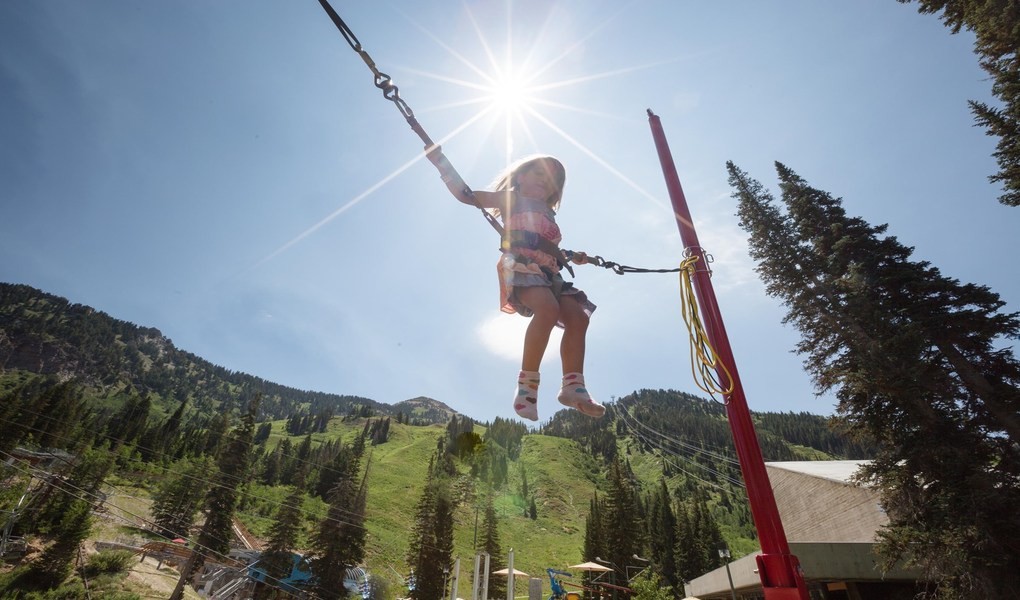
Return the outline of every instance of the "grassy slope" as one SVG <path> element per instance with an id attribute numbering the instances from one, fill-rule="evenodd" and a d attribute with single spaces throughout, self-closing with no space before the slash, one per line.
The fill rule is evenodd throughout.
<path id="1" fill-rule="evenodd" d="M 569 440 L 531 434 L 525 438 L 520 460 L 509 466 L 509 484 L 496 492 L 495 504 L 500 520 L 500 538 L 504 551 L 503 564 L 509 549 L 515 550 L 515 568 L 536 576 L 544 576 L 547 567 L 561 568 L 580 562 L 585 522 L 590 500 L 600 477 L 596 463 Z M 446 434 L 443 426 L 414 427 L 392 423 L 388 443 L 368 448 L 365 462 L 369 465 L 366 566 L 373 576 L 387 579 L 393 592 L 402 593 L 402 576 L 408 573 L 405 558 L 414 511 L 422 492 L 428 461 L 434 452 L 437 439 Z M 470 574 L 473 568 L 476 507 L 484 508 L 484 490 L 465 474 L 456 485 L 459 503 L 455 519 L 455 558 L 461 558 L 460 597 L 470 597 Z M 334 421 L 325 437 L 349 440 L 362 430 L 364 420 L 344 424 Z M 527 477 L 530 494 L 536 498 L 537 519 L 532 520 L 525 515 L 529 501 L 520 496 L 522 465 Z"/>
<path id="2" fill-rule="evenodd" d="M 585 522 L 594 491 L 604 489 L 604 478 L 597 461 L 582 452 L 573 441 L 538 434 L 525 436 L 519 460 L 508 465 L 509 482 L 496 493 L 495 504 L 500 520 L 500 538 L 504 553 L 500 562 L 505 565 L 507 551 L 514 549 L 516 569 L 544 578 L 546 567 L 564 568 L 581 561 Z M 394 597 L 406 594 L 402 577 L 408 573 L 405 557 L 416 505 L 421 495 L 429 458 L 433 455 L 438 438 L 445 435 L 445 426 L 411 426 L 391 423 L 389 442 L 367 448 L 364 462 L 368 467 L 368 492 L 366 566 L 372 576 L 386 580 Z M 456 513 L 454 558 L 462 560 L 458 596 L 470 597 L 477 507 L 484 507 L 484 490 L 466 473 L 456 484 L 459 505 Z M 648 491 L 659 480 L 662 460 L 656 455 L 641 453 L 633 442 L 626 438 L 620 440 L 620 452 Z M 345 422 L 335 418 L 326 433 L 313 435 L 314 442 L 340 438 L 349 443 L 364 429 L 364 418 Z M 255 534 L 265 536 L 272 519 L 254 517 L 243 512 L 239 516 Z M 522 471 L 527 475 L 529 494 L 536 498 L 537 520 L 526 517 L 529 500 L 520 496 Z M 319 500 L 305 505 L 307 526 L 314 527 L 326 508 Z M 250 489 L 275 505 L 283 500 L 285 490 Z M 283 433 L 285 422 L 275 422 L 270 447 L 287 435 Z M 136 516 L 148 512 L 145 507 L 134 503 L 129 510 Z M 290 438 L 295 448 L 303 439 L 299 436 Z M 484 429 L 476 426 L 475 433 L 484 434 Z M 460 465 L 465 474 L 468 466 Z"/>

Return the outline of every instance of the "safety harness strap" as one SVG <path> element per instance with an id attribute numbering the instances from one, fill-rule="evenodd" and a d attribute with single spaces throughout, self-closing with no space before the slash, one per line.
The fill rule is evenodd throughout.
<path id="1" fill-rule="evenodd" d="M 555 258 L 560 268 L 566 268 L 573 278 L 574 273 L 564 253 L 557 244 L 535 232 L 527 231 L 512 230 L 504 232 L 502 247 L 504 251 L 516 248 L 523 248 L 540 251 Z"/>

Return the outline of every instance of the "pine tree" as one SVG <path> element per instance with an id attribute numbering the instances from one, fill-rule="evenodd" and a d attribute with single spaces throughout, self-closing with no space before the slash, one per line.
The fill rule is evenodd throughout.
<path id="1" fill-rule="evenodd" d="M 151 400 L 147 394 L 139 394 L 135 391 L 131 390 L 120 409 L 112 415 L 107 426 L 107 436 L 121 444 L 129 445 L 134 443 L 144 431 L 151 408 Z"/>
<path id="2" fill-rule="evenodd" d="M 605 499 L 600 499 L 596 491 L 590 502 L 589 512 L 585 522 L 585 530 L 582 554 L 585 561 L 594 561 L 598 558 L 609 556 L 606 519 L 607 508 Z M 590 590 L 596 587 L 592 582 L 599 576 L 590 571 L 586 571 L 583 576 L 583 585 Z M 615 574 L 612 580 L 615 581 Z"/>
<path id="3" fill-rule="evenodd" d="M 648 524 L 648 534 L 651 563 L 659 575 L 670 585 L 678 588 L 682 581 L 677 577 L 675 552 L 677 543 L 677 523 L 672 507 L 672 498 L 664 479 L 660 479 L 660 484 L 654 497 L 649 502 L 650 506 Z"/>
<path id="4" fill-rule="evenodd" d="M 520 463 L 521 485 L 520 492 L 521 498 L 527 498 L 529 494 L 527 475 L 525 468 L 523 463 Z"/>
<path id="5" fill-rule="evenodd" d="M 343 474 L 330 494 L 330 505 L 326 518 L 320 525 L 314 544 L 314 557 L 311 562 L 312 570 L 316 577 L 316 592 L 319 597 L 326 599 L 344 598 L 347 594 L 344 583 L 347 570 L 355 567 L 364 560 L 365 548 L 365 529 L 364 524 L 367 495 L 367 471 L 359 486 L 355 471 Z"/>
<path id="6" fill-rule="evenodd" d="M 274 486 L 278 484 L 281 468 L 281 444 L 277 444 L 273 450 L 262 456 L 262 460 L 261 473 L 260 478 L 262 483 L 268 486 Z"/>
<path id="7" fill-rule="evenodd" d="M 675 555 L 677 577 L 681 580 L 692 580 L 708 571 L 703 559 L 707 554 L 707 546 L 698 536 L 692 520 L 690 508 L 686 502 L 678 502 L 674 510 L 677 521 Z"/>
<path id="8" fill-rule="evenodd" d="M 626 468 L 617 457 L 610 466 L 608 477 L 608 489 L 604 519 L 604 528 L 608 559 L 620 569 L 633 560 L 630 558 L 641 551 L 643 541 L 642 518 L 637 500 L 637 494 L 626 472 Z M 619 573 L 619 577 L 625 579 L 625 573 Z"/>
<path id="9" fill-rule="evenodd" d="M 309 468 L 309 460 L 312 444 L 311 435 L 306 435 L 297 449 L 296 456 L 291 459 L 292 468 L 280 473 L 279 480 L 281 484 L 288 485 L 293 484 L 300 479 L 304 480 L 304 474 L 308 472 Z"/>
<path id="10" fill-rule="evenodd" d="M 703 491 L 699 490 L 695 495 L 692 501 L 690 514 L 693 534 L 701 553 L 699 559 L 701 572 L 708 572 L 723 565 L 717 551 L 725 545 L 719 526 L 713 517 L 707 504 L 707 494 Z"/>
<path id="11" fill-rule="evenodd" d="M 154 522 L 159 529 L 160 534 L 170 538 L 187 537 L 196 515 L 208 490 L 206 475 L 212 466 L 210 460 L 206 458 L 185 459 L 173 464 L 168 470 L 168 476 L 157 488 L 153 495 L 153 501 L 150 511 Z"/>
<path id="12" fill-rule="evenodd" d="M 184 585 L 210 555 L 225 555 L 229 552 L 234 513 L 238 503 L 240 487 L 247 479 L 250 463 L 250 452 L 255 430 L 255 420 L 261 396 L 255 396 L 249 403 L 247 413 L 243 416 L 241 426 L 230 434 L 218 460 L 218 472 L 206 497 L 205 506 L 206 518 L 197 540 L 196 550 L 182 568 L 181 577 L 169 600 L 180 600 L 183 596 Z"/>
<path id="13" fill-rule="evenodd" d="M 605 510 L 605 500 L 600 500 L 596 491 L 590 503 L 589 512 L 586 521 L 583 548 L 583 556 L 586 561 L 592 561 L 597 557 L 608 556 L 607 549 L 607 542 L 603 514 Z"/>
<path id="14" fill-rule="evenodd" d="M 346 445 L 341 445 L 334 456 L 330 463 L 321 469 L 315 491 L 316 495 L 328 501 L 331 492 L 342 478 L 356 478 L 360 467 L 360 456 L 353 447 Z"/>
<path id="15" fill-rule="evenodd" d="M 1001 181 L 1006 189 L 999 202 L 1012 206 L 1020 206 L 1020 3 L 997 0 L 918 0 L 920 13 L 934 14 L 939 13 L 943 22 L 954 34 L 965 28 L 976 34 L 975 53 L 979 55 L 981 65 L 993 78 L 992 93 L 1002 101 L 1002 109 L 993 107 L 983 102 L 971 101 L 970 106 L 976 122 L 985 127 L 988 134 L 999 138 L 995 155 L 1000 168 L 999 173 L 988 178 L 994 182 Z M 914 0 L 898 0 L 904 4 Z"/>
<path id="16" fill-rule="evenodd" d="M 266 573 L 265 583 L 256 590 L 256 598 L 273 598 L 279 582 L 290 574 L 293 563 L 293 549 L 296 545 L 301 528 L 302 518 L 302 504 L 305 496 L 302 486 L 303 482 L 298 480 L 278 510 L 269 534 L 269 541 L 259 560 L 259 565 Z"/>
<path id="17" fill-rule="evenodd" d="M 65 516 L 77 502 L 84 501 L 89 505 L 95 500 L 101 487 L 107 476 L 113 468 L 115 458 L 113 454 L 105 450 L 85 449 L 75 461 L 67 465 L 65 476 L 51 478 L 42 497 L 38 501 L 38 507 L 34 526 L 44 532 L 52 532 L 58 530 L 65 521 Z"/>
<path id="18" fill-rule="evenodd" d="M 751 253 L 769 293 L 782 299 L 789 309 L 786 319 L 802 332 L 797 351 L 808 356 L 805 363 L 821 391 L 836 390 L 840 425 L 853 435 L 877 443 L 876 459 L 863 470 L 862 478 L 880 490 L 891 525 L 879 534 L 887 566 L 901 559 L 922 568 L 930 581 L 962 595 L 997 597 L 1005 590 L 1020 588 L 1020 517 L 1012 507 L 1020 504 L 1020 362 L 998 342 L 1020 334 L 1019 316 L 1000 312 L 1005 302 L 987 288 L 945 277 L 927 262 L 911 261 L 912 249 L 885 235 L 886 229 L 846 215 L 840 200 L 812 187 L 785 166 L 777 164 L 786 215 L 763 187 L 730 163 L 730 181 L 740 205 L 741 224 L 750 234 Z"/>
<path id="19" fill-rule="evenodd" d="M 230 426 L 230 419 L 229 415 L 219 412 L 215 412 L 205 432 L 203 432 L 204 438 L 201 453 L 208 455 L 217 455 L 221 444 L 224 442 L 228 430 Z"/>
<path id="20" fill-rule="evenodd" d="M 51 588 L 59 586 L 70 573 L 80 545 L 88 536 L 91 528 L 91 506 L 87 500 L 75 499 L 69 503 L 56 528 L 51 532 L 54 540 L 37 560 L 32 563 L 27 576 L 28 581 L 43 588 Z"/>
<path id="21" fill-rule="evenodd" d="M 69 439 L 73 437 L 73 432 L 81 425 L 81 421 L 87 410 L 87 404 L 80 389 L 71 380 L 57 384 L 42 394 L 39 400 L 28 405 L 26 409 L 37 417 L 31 432 L 40 447 L 70 447 Z"/>
<path id="22" fill-rule="evenodd" d="M 480 549 L 489 555 L 489 598 L 501 598 L 506 596 L 506 579 L 491 575 L 492 573 L 505 567 L 503 560 L 503 553 L 498 528 L 498 520 L 491 488 L 487 496 L 482 528 L 483 532 Z"/>
<path id="23" fill-rule="evenodd" d="M 444 438 L 439 438 L 436 452 L 430 460 L 425 487 L 416 509 L 415 521 L 412 529 L 408 557 L 408 562 L 415 574 L 416 584 L 410 595 L 415 600 L 439 600 L 444 596 L 446 575 L 451 564 L 453 551 L 453 513 L 455 505 L 452 497 Z"/>

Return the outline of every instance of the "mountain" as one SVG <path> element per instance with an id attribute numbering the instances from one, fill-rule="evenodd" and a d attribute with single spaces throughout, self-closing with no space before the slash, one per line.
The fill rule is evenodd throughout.
<path id="1" fill-rule="evenodd" d="M 447 405 L 437 400 L 426 397 L 418 397 L 402 401 L 393 405 L 392 410 L 408 416 L 412 422 L 437 423 L 447 423 L 454 416 L 459 414 Z"/>
<path id="2" fill-rule="evenodd" d="M 384 404 L 368 398 L 300 390 L 220 367 L 177 347 L 156 328 L 140 326 L 114 318 L 103 312 L 24 285 L 0 283 L 0 372 L 19 370 L 76 381 L 103 394 L 129 387 L 141 393 L 155 395 L 155 404 L 166 412 L 172 412 L 179 398 L 192 397 L 192 408 L 207 414 L 241 409 L 240 400 L 246 393 L 262 393 L 261 411 L 270 419 L 284 419 L 296 414 L 320 415 L 372 414 L 394 416 L 399 412 L 413 413 L 413 418 L 422 423 L 444 423 L 456 412 L 441 402 L 425 398 L 415 398 L 396 405 Z"/>

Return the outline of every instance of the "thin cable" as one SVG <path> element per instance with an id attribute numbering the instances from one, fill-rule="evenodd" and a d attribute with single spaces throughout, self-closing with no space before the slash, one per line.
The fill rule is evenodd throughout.
<path id="1" fill-rule="evenodd" d="M 365 525 L 342 520 L 341 518 L 331 517 L 328 511 L 324 517 L 301 509 L 301 512 L 307 517 L 312 517 L 322 522 L 330 522 L 348 526 L 364 530 L 366 534 L 370 533 Z M 270 505 L 278 508 L 282 506 L 282 502 L 275 501 L 274 499 L 254 494 L 246 491 L 246 495 L 251 498 L 262 501 Z M 191 479 L 199 481 L 207 484 L 211 487 L 217 486 L 226 489 L 230 486 L 220 483 L 216 480 L 192 476 L 188 474 L 183 474 Z M 345 509 L 339 508 L 336 510 L 343 515 L 364 519 L 364 516 Z M 322 465 L 307 460 L 302 462 L 308 465 L 317 467 L 321 470 L 331 469 L 328 466 Z M 236 514 L 257 518 L 267 518 L 262 515 L 255 515 L 242 511 L 236 511 Z M 127 460 L 147 466 L 151 464 L 139 459 L 127 456 Z M 52 419 L 52 417 L 24 409 L 23 412 L 35 415 L 42 418 Z M 20 427 L 41 433 L 45 433 L 44 431 L 33 427 L 23 425 L 19 425 Z M 237 477 L 232 477 L 239 485 L 248 481 Z M 56 439 L 72 440 L 67 436 L 62 436 L 56 435 Z M 155 527 L 155 523 L 146 519 L 142 518 L 144 522 Z M 60 460 L 70 465 L 68 461 L 62 457 L 56 457 Z M 291 457 L 300 462 L 300 460 L 297 456 L 289 455 L 282 455 Z M 134 498 L 134 497 L 119 490 L 125 497 Z M 93 430 L 83 429 L 84 431 L 95 434 L 97 432 Z M 189 538 L 187 531 L 179 537 Z M 99 450 L 113 454 L 110 450 L 96 448 Z M 14 422 L 6 419 L 0 418 L 0 421 Z M 437 549 L 434 547 L 426 544 L 426 548 Z M 135 448 L 143 448 L 149 450 L 153 450 L 136 445 Z M 223 434 L 229 439 L 230 432 Z M 107 436 L 106 439 L 110 439 L 114 441 L 119 441 Z M 106 484 L 115 489 L 119 489 L 114 486 Z M 154 456 L 160 454 L 153 451 Z M 117 455 L 118 459 L 124 458 Z M 381 542 L 381 538 L 376 540 Z M 390 546 L 391 551 L 394 548 Z"/>
<path id="2" fill-rule="evenodd" d="M 106 504 L 106 499 L 102 496 L 61 480 L 47 477 L 46 480 L 35 475 L 34 471 L 38 471 L 48 476 L 50 474 L 44 470 L 31 467 L 27 469 L 20 466 L 20 459 L 5 451 L 0 451 L 0 454 L 6 455 L 11 461 L 8 467 L 27 475 L 32 479 L 40 479 L 44 485 L 52 487 L 56 491 L 62 493 L 80 501 L 101 504 Z M 193 549 L 207 559 L 212 559 L 225 564 L 233 559 L 209 547 L 199 544 L 194 540 L 189 540 Z M 142 516 L 134 514 L 125 509 L 118 507 L 122 511 L 139 520 L 155 527 L 156 524 Z M 268 585 L 286 592 L 282 587 L 269 583 Z M 269 577 L 282 584 L 283 580 Z M 184 537 L 188 534 L 185 533 L 179 537 Z M 61 481 L 56 485 L 54 481 Z M 71 490 L 76 490 L 79 494 Z"/>
<path id="3" fill-rule="evenodd" d="M 639 420 L 636 416 L 629 413 L 629 409 L 621 404 L 621 410 L 619 412 L 623 413 L 625 422 L 629 425 L 635 424 L 651 433 L 656 435 L 672 443 L 691 450 L 700 454 L 705 454 L 715 459 L 739 466 L 739 461 L 731 455 L 712 451 L 702 446 L 697 446 L 672 437 L 645 424 Z M 628 418 L 632 420 L 628 422 Z"/>
<path id="4" fill-rule="evenodd" d="M 630 431 L 641 440 L 658 449 L 663 453 L 702 469 L 731 484 L 740 487 L 745 487 L 743 482 L 723 472 L 701 463 L 696 460 L 699 455 L 707 455 L 731 463 L 735 462 L 728 458 L 691 445 L 680 442 L 653 430 L 654 433 L 678 443 L 691 449 L 691 454 L 686 455 L 665 447 L 658 442 L 650 439 L 633 427 L 634 423 L 643 428 L 648 428 L 627 412 L 626 407 L 619 411 L 625 423 L 630 427 Z M 696 478 L 707 483 L 712 483 L 692 474 Z M 687 470 L 683 472 L 690 474 Z"/>

